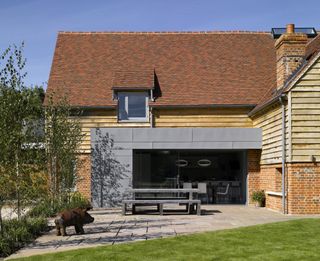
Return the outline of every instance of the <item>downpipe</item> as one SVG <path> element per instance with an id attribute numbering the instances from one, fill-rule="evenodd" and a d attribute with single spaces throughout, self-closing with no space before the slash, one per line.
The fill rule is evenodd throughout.
<path id="1" fill-rule="evenodd" d="M 285 114 L 285 102 L 287 99 L 286 95 L 282 94 L 279 98 L 280 104 L 281 102 L 282 116 L 282 202 L 283 214 L 286 214 L 286 181 L 285 177 L 286 169 L 286 146 L 285 119 L 286 121 Z"/>

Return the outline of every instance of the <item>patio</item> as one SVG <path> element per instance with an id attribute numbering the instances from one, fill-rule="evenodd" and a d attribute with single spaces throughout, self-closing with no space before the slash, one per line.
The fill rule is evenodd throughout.
<path id="1" fill-rule="evenodd" d="M 8 258 L 14 258 L 67 250 L 91 247 L 108 244 L 116 244 L 126 242 L 131 242 L 141 240 L 147 240 L 200 232 L 219 230 L 281 221 L 285 221 L 297 218 L 293 216 L 287 216 L 262 208 L 249 207 L 238 205 L 203 205 L 202 216 L 190 215 L 166 215 L 162 216 L 156 215 L 133 215 L 121 216 L 121 210 L 98 210 L 90 212 L 95 219 L 94 223 L 85 226 L 86 235 L 76 235 L 72 226 L 67 229 L 68 237 L 56 237 L 54 229 L 40 237 L 33 243 Z"/>

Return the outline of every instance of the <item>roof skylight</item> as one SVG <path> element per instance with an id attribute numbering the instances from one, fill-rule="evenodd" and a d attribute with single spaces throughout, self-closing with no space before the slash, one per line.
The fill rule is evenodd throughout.
<path id="1" fill-rule="evenodd" d="M 312 27 L 297 27 L 294 29 L 296 33 L 303 33 L 307 35 L 308 37 L 313 38 L 317 36 L 317 31 Z M 280 37 L 280 36 L 286 32 L 286 28 L 272 28 L 271 31 L 272 34 L 274 39 L 276 39 Z"/>

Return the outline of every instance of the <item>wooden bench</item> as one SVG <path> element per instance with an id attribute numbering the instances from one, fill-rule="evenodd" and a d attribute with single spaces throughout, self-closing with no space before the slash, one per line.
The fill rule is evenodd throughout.
<path id="1" fill-rule="evenodd" d="M 133 199 L 129 200 L 123 200 L 122 203 L 122 215 L 125 215 L 127 211 L 127 206 L 128 204 L 132 204 L 132 213 L 136 212 L 135 211 L 135 206 L 138 205 L 154 205 L 158 207 L 158 212 L 159 210 L 160 215 L 163 215 L 163 205 L 166 204 L 186 204 L 187 206 L 188 213 L 190 214 L 192 208 L 196 205 L 196 211 L 197 215 L 201 215 L 201 201 L 196 199 Z"/>

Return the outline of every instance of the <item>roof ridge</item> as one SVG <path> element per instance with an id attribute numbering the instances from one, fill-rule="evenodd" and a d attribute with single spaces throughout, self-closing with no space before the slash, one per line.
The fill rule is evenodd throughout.
<path id="1" fill-rule="evenodd" d="M 270 32 L 266 31 L 258 31 L 238 30 L 232 30 L 228 31 L 86 31 L 60 31 L 57 33 L 62 34 L 125 34 L 123 35 L 130 34 L 138 34 L 136 35 L 145 34 L 271 34 Z"/>

